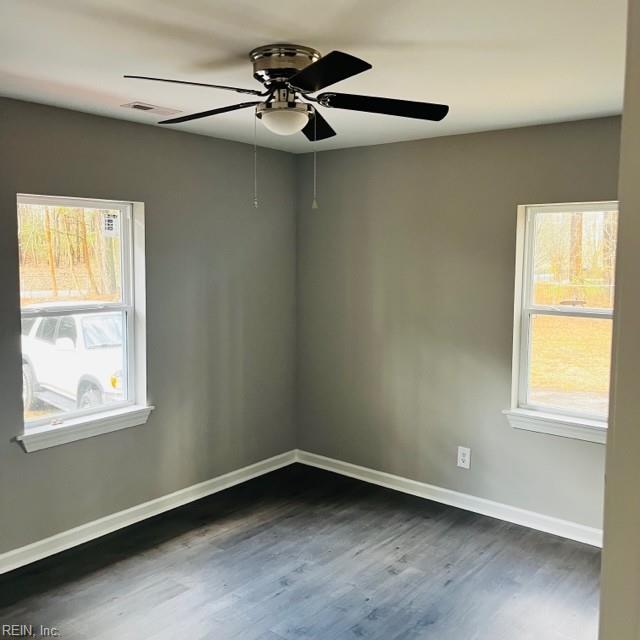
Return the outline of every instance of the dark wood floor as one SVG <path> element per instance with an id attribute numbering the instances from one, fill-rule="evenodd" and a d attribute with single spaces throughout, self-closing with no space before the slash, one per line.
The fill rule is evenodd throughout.
<path id="1" fill-rule="evenodd" d="M 594 548 L 299 465 L 295 465 L 0 577 L 0 622 L 59 626 L 63 640 L 203 639 L 212 640 L 320 640 L 373 638 L 384 640 L 596 640 L 600 553 Z"/>

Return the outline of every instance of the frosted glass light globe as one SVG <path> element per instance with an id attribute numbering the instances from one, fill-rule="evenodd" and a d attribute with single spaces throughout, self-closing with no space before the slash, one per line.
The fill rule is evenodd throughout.
<path id="1" fill-rule="evenodd" d="M 276 134 L 281 135 L 291 135 L 302 130 L 308 122 L 308 116 L 307 112 L 293 109 L 274 109 L 272 110 L 265 110 L 262 114 L 261 119 L 267 129 Z"/>

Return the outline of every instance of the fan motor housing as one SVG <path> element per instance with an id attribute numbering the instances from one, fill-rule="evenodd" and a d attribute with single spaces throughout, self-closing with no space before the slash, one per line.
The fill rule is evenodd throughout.
<path id="1" fill-rule="evenodd" d="M 309 104 L 295 99 L 295 94 L 287 89 L 278 89 L 274 94 L 272 99 L 260 104 L 256 105 L 256 115 L 260 120 L 263 114 L 270 111 L 290 110 L 306 113 L 310 118 L 313 114 L 313 107 Z"/>
<path id="2" fill-rule="evenodd" d="M 283 83 L 310 64 L 320 59 L 321 55 L 319 51 L 309 47 L 290 44 L 269 44 L 254 49 L 250 52 L 249 57 L 253 64 L 253 75 L 255 79 L 267 86 Z"/>

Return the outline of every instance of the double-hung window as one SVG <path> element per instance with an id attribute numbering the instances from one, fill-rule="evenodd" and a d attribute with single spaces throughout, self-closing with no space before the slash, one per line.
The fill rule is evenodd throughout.
<path id="1" fill-rule="evenodd" d="M 144 353 L 144 221 L 141 203 L 20 195 L 17 200 L 20 286 L 22 373 L 24 432 L 19 438 L 28 451 L 59 444 L 145 422 L 151 410 L 146 405 L 146 387 Z"/>
<path id="2" fill-rule="evenodd" d="M 605 442 L 608 410 L 618 206 L 616 202 L 587 203 L 525 206 L 519 208 L 515 303 L 512 407 L 505 412 L 514 427 L 598 442 Z"/>

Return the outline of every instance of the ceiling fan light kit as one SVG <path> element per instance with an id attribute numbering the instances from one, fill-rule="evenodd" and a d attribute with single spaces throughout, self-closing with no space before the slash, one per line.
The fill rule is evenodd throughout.
<path id="1" fill-rule="evenodd" d="M 271 44 L 255 48 L 248 54 L 253 66 L 253 77 L 265 87 L 260 90 L 144 76 L 124 76 L 132 78 L 221 89 L 264 98 L 161 121 L 160 124 L 176 124 L 250 107 L 255 107 L 255 116 L 271 131 L 279 135 L 291 135 L 301 131 L 310 142 L 334 137 L 336 133 L 321 114 L 316 105 L 329 109 L 335 108 L 433 121 L 440 121 L 448 114 L 448 105 L 330 92 L 321 93 L 315 96 L 311 95 L 329 86 L 372 68 L 370 64 L 352 55 L 334 50 L 323 57 L 316 49 L 300 45 L 288 44 Z"/>
<path id="2" fill-rule="evenodd" d="M 301 131 L 308 123 L 313 114 L 313 108 L 311 104 L 296 100 L 296 93 L 285 88 L 277 90 L 274 94 L 273 100 L 257 104 L 256 109 L 256 117 L 261 120 L 267 129 L 279 135 L 291 135 Z"/>

